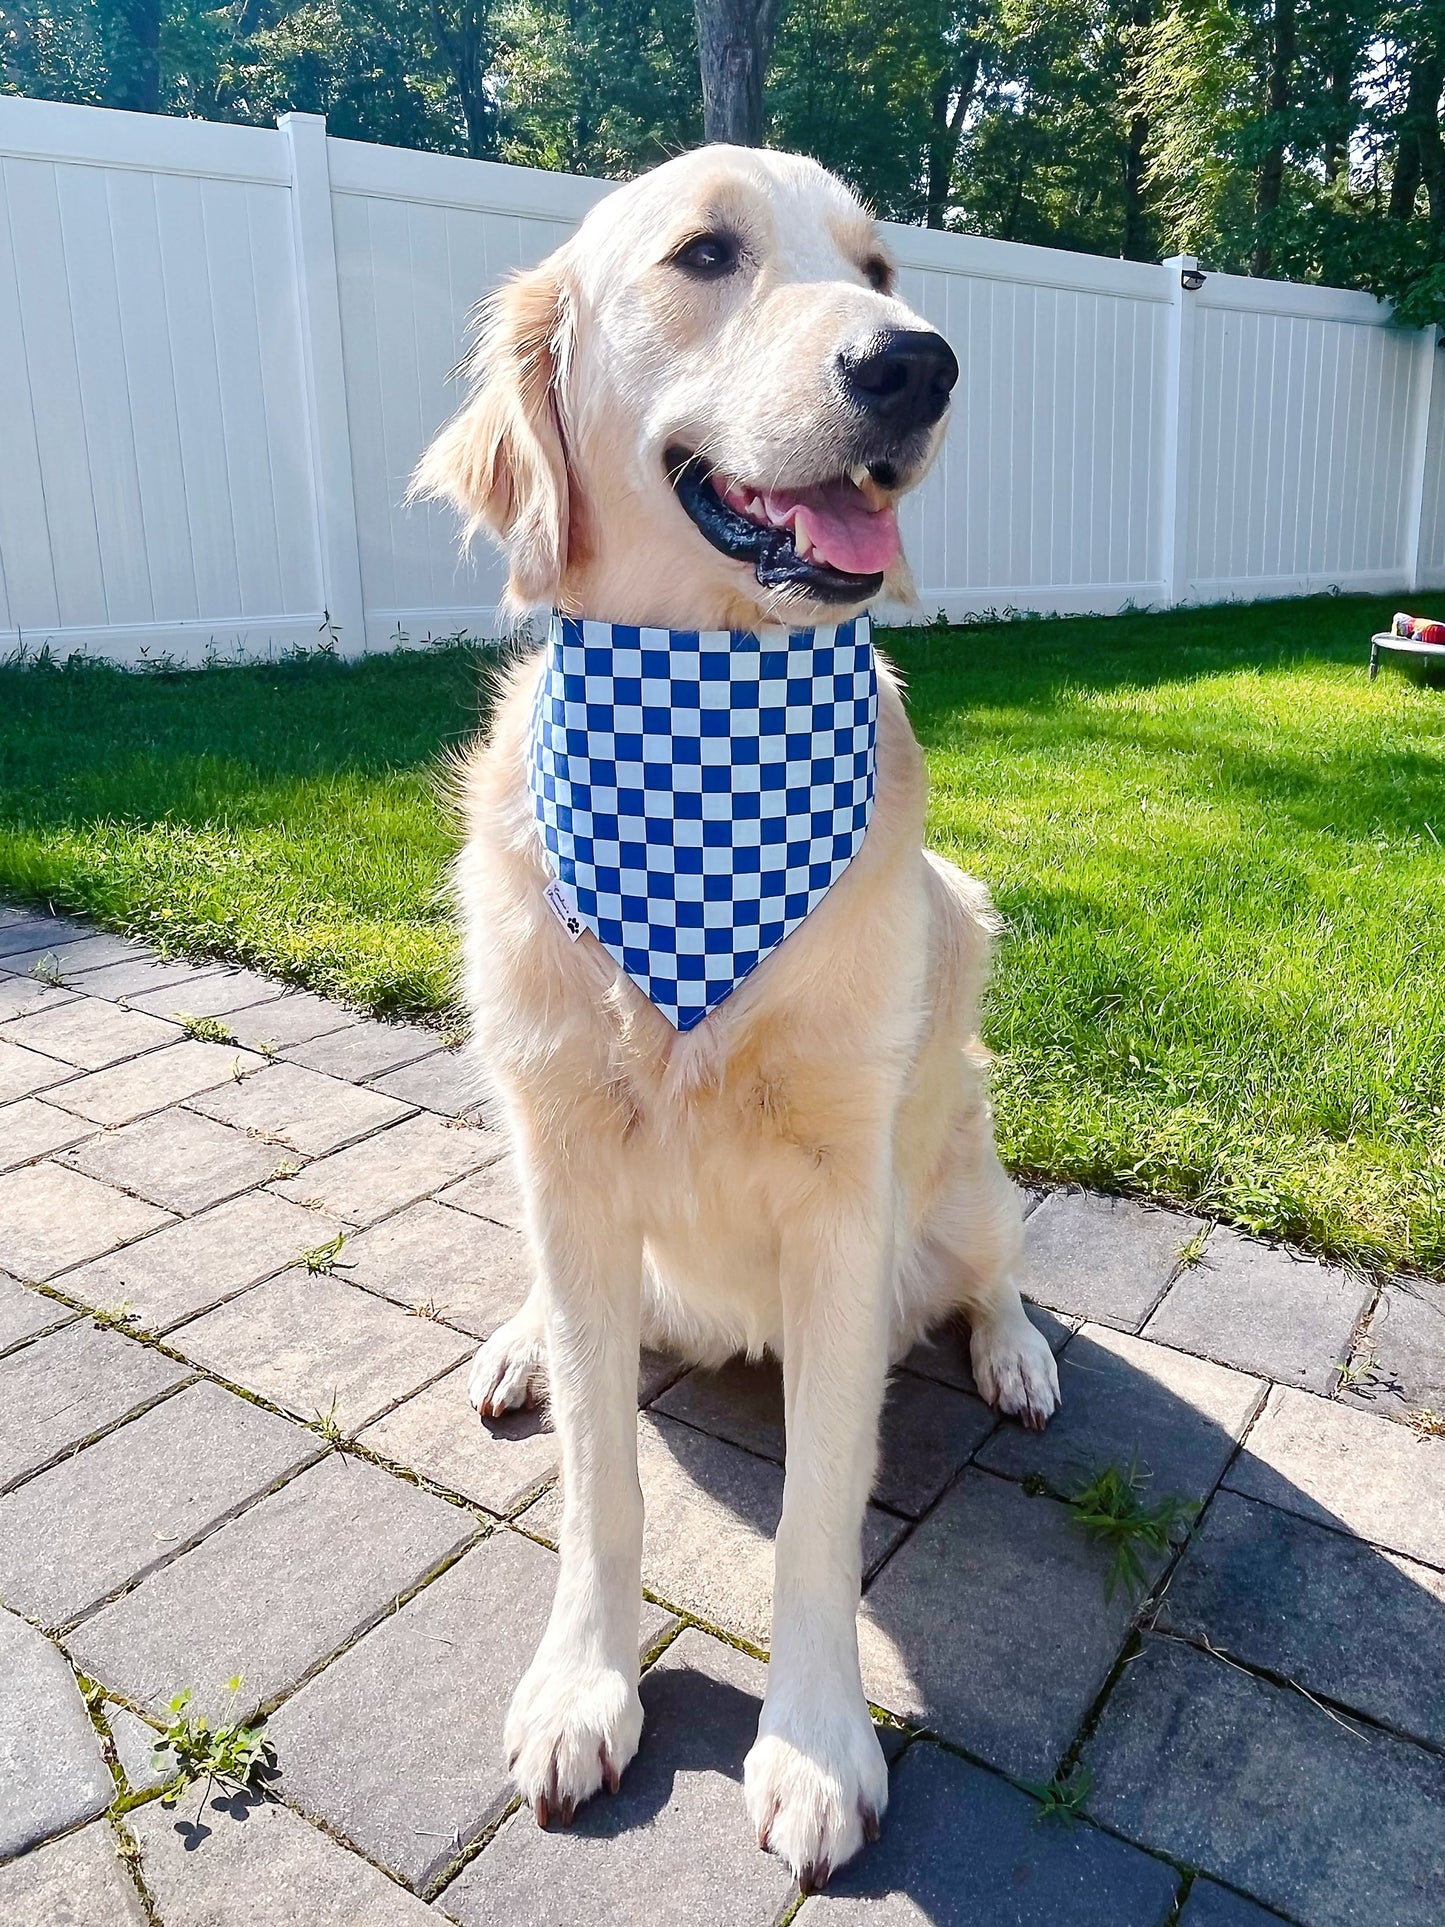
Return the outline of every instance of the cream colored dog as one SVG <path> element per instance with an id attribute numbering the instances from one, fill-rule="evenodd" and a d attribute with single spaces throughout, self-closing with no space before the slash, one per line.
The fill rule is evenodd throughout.
<path id="1" fill-rule="evenodd" d="M 974 1012 L 994 923 L 985 889 L 924 851 L 925 771 L 893 677 L 880 665 L 876 807 L 859 853 L 811 916 L 698 1028 L 679 1035 L 588 934 L 573 943 L 542 901 L 550 877 L 526 784 L 530 715 L 540 660 L 531 654 L 510 673 L 490 731 L 465 771 L 467 839 L 457 870 L 475 1051 L 506 1115 L 524 1194 L 538 1280 L 522 1309 L 478 1351 L 469 1389 L 478 1412 L 494 1416 L 549 1392 L 563 1457 L 560 1578 L 547 1634 L 511 1705 L 505 1739 L 517 1784 L 543 1824 L 616 1782 L 640 1742 L 638 1662 L 642 1525 L 635 1414 L 640 1343 L 713 1364 L 738 1351 L 780 1355 L 785 1382 L 788 1469 L 777 1537 L 771 1670 L 744 1793 L 759 1839 L 814 1887 L 875 1832 L 887 1800 L 886 1768 L 861 1689 L 856 1629 L 861 1529 L 888 1366 L 947 1313 L 966 1312 L 979 1391 L 1001 1410 L 1041 1426 L 1059 1397 L 1053 1360 L 1012 1283 L 1022 1218 L 992 1140 Z M 893 292 L 893 268 L 874 225 L 842 183 L 801 157 L 714 146 L 674 161 L 604 199 L 563 247 L 496 295 L 473 363 L 474 393 L 422 460 L 417 491 L 450 498 L 506 546 L 512 604 L 674 628 L 808 627 L 853 615 L 882 589 L 907 592 L 893 503 L 933 458 L 957 365 L 950 350 Z"/>

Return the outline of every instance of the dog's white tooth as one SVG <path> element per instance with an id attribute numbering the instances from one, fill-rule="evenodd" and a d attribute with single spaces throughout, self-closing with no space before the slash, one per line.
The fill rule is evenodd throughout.
<path id="1" fill-rule="evenodd" d="M 847 470 L 849 480 L 857 487 L 862 488 L 865 482 L 870 479 L 867 466 L 863 464 L 855 464 Z"/>

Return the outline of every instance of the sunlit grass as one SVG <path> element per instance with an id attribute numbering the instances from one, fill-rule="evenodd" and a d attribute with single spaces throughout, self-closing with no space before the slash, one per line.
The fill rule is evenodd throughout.
<path id="1" fill-rule="evenodd" d="M 1234 1221 L 1359 1259 L 1445 1270 L 1445 690 L 1419 687 L 1391 668 L 1366 683 L 1366 640 L 1391 603 L 1321 599 L 1303 603 L 893 636 L 934 780 L 930 840 L 991 884 L 1009 924 L 986 1014 L 1004 1152 L 1019 1168 L 1193 1202 Z M 460 648 L 345 667 L 326 661 L 138 679 L 103 670 L 0 670 L 0 896 L 51 901 L 178 948 L 237 958 L 384 1011 L 439 1012 L 452 994 L 454 948 L 441 887 L 453 832 L 435 781 L 439 748 L 464 737 L 478 718 L 478 657 Z"/>

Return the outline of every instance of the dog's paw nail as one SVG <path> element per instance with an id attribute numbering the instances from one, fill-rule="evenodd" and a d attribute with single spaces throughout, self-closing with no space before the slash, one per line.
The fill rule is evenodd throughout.
<path id="1" fill-rule="evenodd" d="M 576 1801 L 569 1796 L 562 1801 L 558 1816 L 560 1823 L 563 1827 L 570 1827 L 574 1821 L 576 1809 Z"/>
<path id="2" fill-rule="evenodd" d="M 608 1793 L 615 1795 L 620 1789 L 620 1773 L 604 1742 L 599 1748 L 599 1763 L 602 1770 L 604 1784 Z"/>
<path id="3" fill-rule="evenodd" d="M 881 1832 L 879 1816 L 873 1808 L 865 1804 L 860 1807 L 860 1815 L 865 1841 L 871 1843 L 877 1841 Z"/>
<path id="4" fill-rule="evenodd" d="M 828 1861 L 824 1859 L 805 1866 L 797 1877 L 801 1894 L 807 1895 L 819 1892 L 826 1885 L 831 1873 L 831 1867 Z"/>
<path id="5" fill-rule="evenodd" d="M 549 1806 L 545 1795 L 539 1795 L 534 1804 L 534 1813 L 537 1826 L 544 1831 L 548 1826 L 551 1815 Z"/>

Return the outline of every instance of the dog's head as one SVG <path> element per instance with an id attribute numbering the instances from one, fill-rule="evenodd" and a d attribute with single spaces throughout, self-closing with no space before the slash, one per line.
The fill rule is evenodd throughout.
<path id="1" fill-rule="evenodd" d="M 414 491 L 450 499 L 503 543 L 510 563 L 509 600 L 520 609 L 550 603 L 597 618 L 694 628 L 818 622 L 857 611 L 883 589 L 907 592 L 894 504 L 923 474 L 936 451 L 958 366 L 948 344 L 895 296 L 893 265 L 873 223 L 847 187 L 811 160 L 760 150 L 708 147 L 668 163 L 606 198 L 542 266 L 513 278 L 488 302 L 471 364 L 472 396 L 422 457 Z"/>

